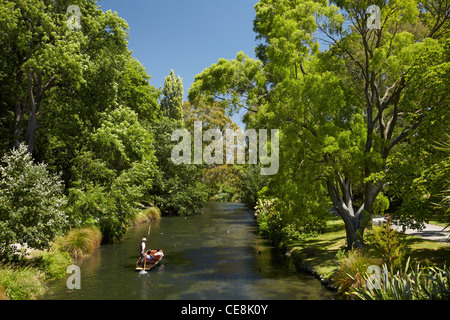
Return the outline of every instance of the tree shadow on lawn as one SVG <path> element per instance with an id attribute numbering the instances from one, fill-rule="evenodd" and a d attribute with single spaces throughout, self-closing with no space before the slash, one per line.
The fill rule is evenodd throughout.
<path id="1" fill-rule="evenodd" d="M 306 240 L 300 245 L 295 248 L 294 259 L 296 261 L 296 265 L 303 269 L 309 269 L 313 268 L 318 274 L 327 277 L 338 265 L 336 256 L 339 250 L 346 246 L 346 238 L 345 234 L 337 234 L 332 237 L 324 239 L 320 237 L 304 239 Z"/>
<path id="2" fill-rule="evenodd" d="M 450 245 L 448 244 L 434 241 L 426 240 L 416 236 L 401 235 L 401 240 L 406 246 L 406 256 L 410 256 L 412 261 L 413 260 L 424 263 L 428 260 L 431 264 L 439 266 L 443 266 L 445 264 L 450 267 Z"/>

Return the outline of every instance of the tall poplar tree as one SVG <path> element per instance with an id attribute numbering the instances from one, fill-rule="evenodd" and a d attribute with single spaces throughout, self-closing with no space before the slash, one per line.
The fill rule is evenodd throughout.
<path id="1" fill-rule="evenodd" d="M 162 90 L 162 97 L 160 105 L 161 110 L 164 116 L 174 120 L 182 120 L 183 94 L 183 85 L 182 80 L 179 76 L 177 77 L 172 69 L 170 73 L 166 78 L 165 76 L 164 86 Z"/>

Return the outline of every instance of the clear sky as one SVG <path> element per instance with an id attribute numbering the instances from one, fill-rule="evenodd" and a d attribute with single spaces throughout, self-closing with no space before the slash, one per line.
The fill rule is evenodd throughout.
<path id="1" fill-rule="evenodd" d="M 130 28 L 129 35 L 129 47 L 133 52 L 133 56 L 139 60 L 151 76 L 151 84 L 157 88 L 163 86 L 165 77 L 169 74 L 171 69 L 183 79 L 185 95 L 193 82 L 194 77 L 212 64 L 217 62 L 219 58 L 234 59 L 238 51 L 244 51 L 249 57 L 254 57 L 254 49 L 257 44 L 253 30 L 253 21 L 255 17 L 254 5 L 259 1 L 255 0 L 128 0 L 102 0 L 98 2 L 104 12 L 110 9 L 128 22 Z"/>

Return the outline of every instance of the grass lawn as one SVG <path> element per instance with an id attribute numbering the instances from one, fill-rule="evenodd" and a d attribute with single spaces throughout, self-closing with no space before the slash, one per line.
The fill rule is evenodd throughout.
<path id="1" fill-rule="evenodd" d="M 335 270 L 338 266 L 338 259 L 336 256 L 338 252 L 346 247 L 346 236 L 344 222 L 340 219 L 336 218 L 327 222 L 326 230 L 322 235 L 297 241 L 292 241 L 284 245 L 291 254 L 296 266 L 304 270 L 312 271 L 322 279 L 326 281 L 331 279 Z M 450 244 L 426 240 L 419 237 L 408 235 L 400 234 L 400 238 L 402 243 L 406 244 L 407 252 L 407 256 L 410 256 L 412 261 L 416 260 L 422 262 L 428 261 L 435 265 L 442 265 L 445 263 L 450 266 Z"/>

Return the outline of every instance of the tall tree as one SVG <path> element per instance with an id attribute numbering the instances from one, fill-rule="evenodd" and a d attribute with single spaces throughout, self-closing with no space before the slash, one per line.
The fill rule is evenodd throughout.
<path id="1" fill-rule="evenodd" d="M 177 77 L 172 69 L 170 73 L 166 78 L 165 76 L 164 86 L 162 90 L 162 97 L 160 105 L 164 116 L 168 117 L 169 119 L 178 120 L 182 120 L 183 94 L 183 85 L 182 80 L 179 76 Z"/>
<path id="2" fill-rule="evenodd" d="M 151 188 L 149 200 L 153 202 L 154 205 L 158 206 L 163 214 L 178 215 L 189 215 L 198 212 L 208 197 L 208 193 L 207 188 L 202 180 L 202 166 L 193 164 L 175 164 L 172 159 L 172 151 L 177 142 L 171 140 L 173 131 L 182 128 L 183 124 L 179 121 L 164 118 L 152 126 L 151 131 L 154 138 L 154 148 L 157 159 L 158 170 L 156 174 Z"/>
<path id="3" fill-rule="evenodd" d="M 128 27 L 125 21 L 109 11 L 105 13 L 97 7 L 95 2 L 86 0 L 70 1 L 35 0 L 29 1 L 16 0 L 12 1 L 2 1 L 0 5 L 2 18 L 0 22 L 3 31 L 0 36 L 0 42 L 2 46 L 3 58 L 9 67 L 6 69 L 9 82 L 4 84 L 14 91 L 9 94 L 9 108 L 14 114 L 11 127 L 12 139 L 11 146 L 16 147 L 20 140 L 25 140 L 29 152 L 33 152 L 36 134 L 37 130 L 44 125 L 42 118 L 46 111 L 47 105 L 51 99 L 49 95 L 53 88 L 75 89 L 85 82 L 86 69 L 92 67 L 91 58 L 96 56 L 100 51 L 120 52 L 128 53 L 126 31 Z M 80 10 L 79 16 L 80 28 L 74 30 L 67 22 L 72 13 L 67 10 L 72 5 L 76 5 Z M 25 126 L 25 134 L 22 136 L 21 128 Z M 26 126 L 21 125 L 26 120 Z"/>
<path id="4" fill-rule="evenodd" d="M 226 113 L 224 108 L 222 108 L 218 102 L 214 101 L 210 102 L 198 99 L 192 102 L 186 101 L 183 105 L 183 115 L 184 125 L 189 131 L 194 132 L 194 122 L 199 121 L 202 123 L 202 129 L 203 135 L 208 130 L 214 130 L 226 137 L 226 129 L 237 130 L 238 126 L 233 121 Z M 211 195 L 218 199 L 222 198 L 227 201 L 232 200 L 236 200 L 239 195 L 240 185 L 241 167 L 237 168 L 230 164 L 226 164 L 225 156 L 222 160 L 223 164 L 204 164 L 202 180 L 209 187 Z M 223 147 L 223 155 L 226 156 L 226 145 L 224 142 Z M 208 144 L 205 142 L 202 146 L 204 151 Z M 234 151 L 237 152 L 237 147 Z"/>
<path id="5" fill-rule="evenodd" d="M 448 27 L 450 4 L 446 1 L 375 1 L 380 11 L 379 26 L 372 28 L 369 7 L 374 3 L 367 1 L 336 1 L 332 4 L 327 2 L 302 0 L 261 0 L 255 7 L 254 31 L 262 42 L 255 50 L 260 61 L 254 61 L 238 53 L 237 60 L 227 61 L 221 60 L 197 76 L 189 95 L 201 95 L 220 100 L 228 99 L 228 109 L 238 102 L 252 111 L 246 117 L 248 124 L 282 128 L 280 172 L 272 181 L 273 192 L 280 200 L 283 209 L 292 214 L 318 215 L 332 205 L 345 223 L 348 247 L 362 247 L 364 230 L 371 219 L 374 206 L 381 192 L 394 176 L 402 155 L 402 145 L 416 139 L 434 139 L 448 121 L 449 55 Z M 328 41 L 329 49 L 321 53 L 319 40 Z"/>

